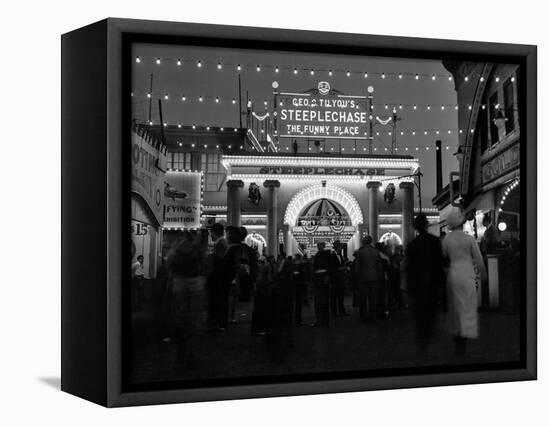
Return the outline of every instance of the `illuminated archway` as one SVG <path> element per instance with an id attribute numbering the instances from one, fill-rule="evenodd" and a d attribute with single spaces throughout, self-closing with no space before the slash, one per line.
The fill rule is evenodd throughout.
<path id="1" fill-rule="evenodd" d="M 245 239 L 245 243 L 250 246 L 254 243 L 258 244 L 262 244 L 264 246 L 268 245 L 267 244 L 265 239 L 261 234 L 257 233 L 252 233 L 247 235 Z"/>
<path id="2" fill-rule="evenodd" d="M 380 237 L 379 242 L 382 243 L 390 245 L 394 247 L 398 246 L 402 246 L 403 244 L 401 237 L 393 231 L 390 231 L 385 233 Z"/>
<path id="3" fill-rule="evenodd" d="M 252 233 L 247 235 L 244 242 L 250 247 L 257 251 L 260 256 L 264 251 L 264 250 L 267 245 L 265 238 L 260 234 L 255 232 Z"/>
<path id="4" fill-rule="evenodd" d="M 356 199 L 352 194 L 340 187 L 329 184 L 317 184 L 305 188 L 300 191 L 292 198 L 287 207 L 284 218 L 284 223 L 291 226 L 295 226 L 300 214 L 306 206 L 310 205 L 313 201 L 318 200 L 323 198 L 334 201 L 343 207 L 349 215 L 352 225 L 356 227 L 363 223 L 363 215 Z"/>

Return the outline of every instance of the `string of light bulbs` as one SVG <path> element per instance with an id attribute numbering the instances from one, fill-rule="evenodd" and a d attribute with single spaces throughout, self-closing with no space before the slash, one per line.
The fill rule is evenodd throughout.
<path id="1" fill-rule="evenodd" d="M 417 146 L 407 146 L 395 147 L 394 151 L 403 153 L 427 151 L 439 150 L 439 148 L 437 147 L 425 145 L 421 145 Z M 345 153 L 346 152 L 364 152 L 369 151 L 367 147 L 344 147 L 339 148 L 333 145 L 328 147 L 319 147 L 319 151 L 329 151 L 333 152 L 336 151 Z M 236 145 L 233 147 L 229 145 L 223 147 L 219 144 L 200 144 L 192 143 L 190 148 L 219 149 L 217 150 L 226 148 L 231 149 L 237 149 L 244 150 L 244 145 Z M 454 154 L 459 147 L 455 145 L 443 145 L 441 148 L 442 151 L 449 151 Z M 391 148 L 385 147 L 373 147 L 373 152 L 391 152 Z M 290 145 L 279 146 L 279 150 L 288 151 L 291 149 Z M 180 148 L 184 146 L 183 142 L 176 142 Z M 316 149 L 310 146 L 309 145 L 308 150 L 312 151 Z"/>
<path id="2" fill-rule="evenodd" d="M 422 146 L 417 146 L 395 147 L 394 150 L 396 152 L 403 152 L 405 153 L 417 151 L 424 151 L 439 150 L 439 147 L 429 146 L 424 145 Z M 320 151 L 343 152 L 356 152 L 361 151 L 365 152 L 368 151 L 368 147 L 358 147 L 338 148 L 333 146 L 326 148 L 320 147 L 319 149 Z M 453 145 L 446 145 L 441 147 L 441 151 L 450 151 L 454 153 L 458 148 Z M 373 152 L 391 152 L 391 148 L 385 147 L 373 147 Z M 284 150 L 288 151 L 291 149 L 288 145 L 284 147 Z M 309 152 L 314 150 L 312 147 L 308 147 Z"/>
<path id="3" fill-rule="evenodd" d="M 455 111 L 462 109 L 473 110 L 473 105 L 469 104 L 462 106 L 455 104 L 427 103 L 423 104 L 391 102 L 393 103 L 374 103 L 372 109 L 375 111 L 382 110 L 391 112 L 396 111 L 408 110 L 413 111 Z M 183 103 L 196 102 L 205 104 L 211 102 L 215 104 L 230 104 L 237 107 L 238 102 L 235 97 L 223 97 L 207 95 L 190 96 L 182 95 L 172 95 L 166 92 L 148 92 L 140 93 L 139 96 L 135 92 L 131 92 L 131 96 L 135 98 L 144 97 L 146 100 L 154 98 L 159 98 L 168 101 L 175 99 Z M 266 107 L 273 106 L 273 100 L 265 99 L 258 101 L 251 97 L 247 102 L 253 105 L 262 104 Z M 503 105 L 499 103 L 486 103 L 479 106 L 484 110 L 487 108 L 501 109 Z M 283 106 L 284 102 L 279 102 L 279 106 Z M 361 102 L 366 104 L 366 101 Z"/>
<path id="4" fill-rule="evenodd" d="M 135 56 L 134 61 L 138 64 L 149 62 L 161 66 L 167 64 L 174 65 L 179 68 L 185 69 L 189 66 L 199 69 L 213 68 L 219 71 L 228 70 L 233 70 L 237 72 L 242 72 L 246 70 L 251 70 L 258 73 L 264 71 L 272 71 L 275 75 L 288 70 L 291 74 L 296 75 L 304 73 L 311 76 L 317 76 L 321 74 L 325 76 L 331 77 L 337 74 L 342 74 L 347 77 L 351 77 L 356 75 L 364 78 L 377 77 L 381 79 L 392 78 L 399 80 L 403 80 L 410 78 L 416 81 L 422 80 L 439 81 L 454 81 L 452 74 L 443 74 L 439 73 L 435 74 L 408 72 L 371 72 L 364 70 L 357 70 L 337 68 L 296 67 L 288 66 L 280 66 L 276 64 L 254 64 L 226 63 L 222 61 L 207 61 L 199 59 L 194 59 L 163 57 Z M 477 79 L 483 83 L 485 77 L 477 72 L 463 77 L 465 83 Z M 502 77 L 494 76 L 494 80 L 498 83 Z M 515 76 L 511 76 L 511 81 L 515 81 Z"/>
<path id="5" fill-rule="evenodd" d="M 466 130 L 454 128 L 408 128 L 399 130 L 395 133 L 400 136 L 412 136 L 445 135 L 461 134 L 465 133 Z M 168 122 L 164 122 L 162 126 L 167 127 L 170 125 L 175 126 L 180 129 L 186 127 L 194 130 L 219 131 L 232 131 L 237 132 L 238 128 L 231 126 L 226 127 L 222 126 L 201 125 L 197 124 L 185 125 L 181 123 L 177 123 L 169 124 Z M 374 131 L 372 136 L 392 136 L 392 131 Z M 150 126 L 158 125 L 161 123 L 155 120 L 151 120 L 144 123 Z M 315 135 L 310 138 L 315 140 Z M 471 129 L 471 133 L 473 133 L 475 129 Z M 365 131 L 363 135 L 368 135 Z M 364 138 L 358 138 L 359 140 Z"/>

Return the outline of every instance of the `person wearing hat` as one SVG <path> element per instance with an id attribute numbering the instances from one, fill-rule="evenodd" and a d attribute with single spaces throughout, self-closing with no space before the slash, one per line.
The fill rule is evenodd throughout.
<path id="1" fill-rule="evenodd" d="M 255 281 L 257 273 L 257 258 L 254 250 L 243 242 L 247 234 L 245 227 L 228 226 L 226 229 L 227 239 L 229 244 L 224 259 L 226 267 L 224 272 L 226 275 L 226 286 L 229 290 L 229 316 L 232 323 L 236 322 L 235 316 L 237 304 L 241 296 L 241 289 L 246 287 L 247 297 L 250 297 L 250 291 Z"/>
<path id="2" fill-rule="evenodd" d="M 362 246 L 358 251 L 355 257 L 354 264 L 354 276 L 357 281 L 358 291 L 359 316 L 361 321 L 375 321 L 377 318 L 379 299 L 379 290 L 384 279 L 384 266 L 379 251 L 372 246 L 373 240 L 371 236 L 367 235 L 362 238 Z"/>
<path id="3" fill-rule="evenodd" d="M 417 338 L 422 352 L 426 350 L 428 344 L 433 339 L 437 307 L 437 297 L 441 287 L 444 283 L 443 257 L 441 245 L 439 238 L 427 232 L 428 222 L 426 216 L 421 213 L 415 217 L 413 224 L 417 234 L 414 240 L 406 248 L 407 263 L 407 289 L 414 302 L 414 306 Z"/>
<path id="4" fill-rule="evenodd" d="M 315 322 L 311 327 L 329 327 L 330 313 L 329 309 L 330 303 L 330 280 L 336 269 L 337 265 L 331 252 L 326 249 L 326 243 L 320 240 L 317 244 L 318 250 L 313 260 L 313 266 L 314 300 Z"/>
<path id="5" fill-rule="evenodd" d="M 476 266 L 483 282 L 488 278 L 480 250 L 474 238 L 462 231 L 462 226 L 465 221 L 464 213 L 458 208 L 454 208 L 447 218 L 447 223 L 451 231 L 444 240 L 442 244 L 443 253 L 449 262 L 447 277 L 449 308 L 449 313 L 451 321 L 451 332 L 455 337 L 455 353 L 461 356 L 465 355 L 467 339 L 474 339 L 479 337 L 478 301 L 476 285 Z"/>

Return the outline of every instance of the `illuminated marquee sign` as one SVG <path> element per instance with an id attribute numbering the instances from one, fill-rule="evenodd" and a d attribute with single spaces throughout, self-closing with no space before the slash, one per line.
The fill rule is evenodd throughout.
<path id="1" fill-rule="evenodd" d="M 278 93 L 277 129 L 279 137 L 298 138 L 313 138 L 366 139 L 368 119 L 365 96 L 350 96 L 339 94 L 330 88 L 329 82 L 319 82 L 318 89 L 305 93 Z"/>
<path id="2" fill-rule="evenodd" d="M 261 167 L 259 170 L 259 174 L 271 174 L 292 175 L 290 174 L 299 175 L 329 175 L 358 176 L 385 175 L 385 169 L 379 168 L 357 168 L 335 167 Z"/>

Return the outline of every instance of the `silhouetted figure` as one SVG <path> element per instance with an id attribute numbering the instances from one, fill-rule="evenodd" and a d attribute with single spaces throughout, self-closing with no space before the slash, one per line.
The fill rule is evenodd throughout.
<path id="1" fill-rule="evenodd" d="M 251 335 L 265 335 L 269 326 L 270 304 L 270 287 L 273 283 L 276 273 L 276 264 L 274 256 L 268 256 L 266 260 L 266 256 L 260 256 L 258 263 L 258 275 L 256 281 L 256 287 L 254 297 L 254 302 L 251 323 Z"/>
<path id="2" fill-rule="evenodd" d="M 346 316 L 348 315 L 345 309 L 344 303 L 346 272 L 346 260 L 342 254 L 343 250 L 339 241 L 335 241 L 334 246 L 333 261 L 335 264 L 335 269 L 331 278 L 331 313 L 335 316 Z"/>
<path id="3" fill-rule="evenodd" d="M 292 276 L 292 260 L 281 255 L 277 264 L 277 269 L 274 281 L 270 287 L 269 298 L 270 311 L 267 338 L 273 359 L 280 362 L 284 357 L 288 349 L 292 347 L 292 329 L 293 307 L 294 290 Z"/>
<path id="4" fill-rule="evenodd" d="M 369 236 L 365 236 L 362 241 L 362 247 L 358 250 L 354 264 L 354 274 L 358 283 L 359 293 L 359 299 L 360 321 L 370 320 L 375 321 L 377 317 L 378 294 L 384 278 L 384 267 L 379 252 L 372 245 L 372 238 Z"/>
<path id="5" fill-rule="evenodd" d="M 401 246 L 395 247 L 394 253 L 390 256 L 389 271 L 389 283 L 390 305 L 391 308 L 396 309 L 402 307 L 403 303 L 401 295 L 401 263 L 403 259 L 403 251 Z"/>
<path id="6" fill-rule="evenodd" d="M 329 321 L 330 280 L 335 271 L 334 255 L 325 249 L 325 242 L 317 242 L 318 251 L 313 260 L 313 275 L 314 295 L 315 317 L 315 322 L 312 326 L 319 327 L 329 327 Z"/>
<path id="7" fill-rule="evenodd" d="M 294 310 L 295 314 L 294 317 L 295 325 L 299 327 L 302 325 L 302 307 L 305 302 L 306 296 L 306 282 L 308 263 L 303 259 L 301 254 L 297 254 L 294 259 L 293 264 L 293 280 L 295 293 L 294 300 Z"/>
<path id="8" fill-rule="evenodd" d="M 133 310 L 143 309 L 145 300 L 145 293 L 144 284 L 145 280 L 144 255 L 138 255 L 135 262 L 132 265 L 131 271 L 132 277 L 132 306 Z"/>
<path id="9" fill-rule="evenodd" d="M 297 155 L 298 151 L 298 145 L 296 140 L 294 140 L 293 143 L 292 147 L 293 151 L 293 154 L 296 155 Z"/>
<path id="10" fill-rule="evenodd" d="M 239 228 L 234 226 L 228 226 L 227 229 L 228 248 L 224 260 L 225 266 L 224 270 L 225 284 L 229 289 L 229 312 L 231 322 L 236 322 L 235 316 L 237 303 L 239 299 L 241 286 L 250 286 L 255 280 L 257 272 L 256 252 L 244 243 L 243 231 Z"/>
<path id="11" fill-rule="evenodd" d="M 185 362 L 187 366 L 191 367 L 195 364 L 200 334 L 204 331 L 206 324 L 205 318 L 206 306 L 206 286 L 202 268 L 204 261 L 204 252 L 205 248 L 201 243 L 201 236 L 185 231 L 182 240 L 169 255 L 167 262 L 172 282 L 170 287 L 172 303 L 172 314 L 177 342 L 177 358 Z"/>
<path id="12" fill-rule="evenodd" d="M 249 265 L 249 272 L 241 268 L 241 273 L 239 276 L 239 301 L 247 302 L 251 300 L 253 290 L 258 268 L 257 251 L 255 250 L 244 242 L 248 233 L 245 227 L 240 227 L 241 246 L 243 251 L 242 259 L 242 263 Z"/>
<path id="13" fill-rule="evenodd" d="M 480 249 L 483 255 L 494 253 L 500 246 L 500 239 L 499 232 L 492 222 L 490 213 L 486 213 L 482 220 L 482 224 L 486 227 L 485 231 L 481 240 L 481 245 Z"/>
<path id="14" fill-rule="evenodd" d="M 380 242 L 375 243 L 375 247 L 378 251 L 383 265 L 383 273 L 380 287 L 377 293 L 377 314 L 378 318 L 388 318 L 389 314 L 389 305 L 390 291 L 389 287 L 390 267 L 390 257 L 388 254 L 388 249 L 386 245 Z"/>
<path id="15" fill-rule="evenodd" d="M 448 313 L 448 305 L 447 288 L 446 277 L 444 273 L 444 282 L 440 290 L 440 296 L 439 296 L 443 311 Z M 446 238 L 447 234 L 446 232 L 442 231 L 441 230 L 439 237 L 440 242 L 442 243 L 445 238 Z"/>
<path id="16" fill-rule="evenodd" d="M 359 281 L 356 266 L 356 262 L 357 256 L 359 251 L 357 249 L 353 254 L 353 259 L 351 262 L 350 267 L 349 278 L 350 286 L 352 294 L 352 308 L 359 308 L 359 290 L 360 286 L 359 285 Z"/>
<path id="17" fill-rule="evenodd" d="M 211 239 L 213 242 L 213 250 L 209 257 L 208 276 L 207 281 L 208 289 L 209 325 L 219 329 L 225 329 L 227 326 L 228 310 L 228 289 L 224 282 L 224 258 L 228 246 L 227 241 L 224 237 L 224 226 L 219 223 L 215 223 L 210 232 Z"/>
<path id="18" fill-rule="evenodd" d="M 416 334 L 421 350 L 425 350 L 428 343 L 433 339 L 437 309 L 437 300 L 440 289 L 444 282 L 443 259 L 441 244 L 437 237 L 427 232 L 428 222 L 425 214 L 419 214 L 414 220 L 414 227 L 417 232 L 417 236 L 407 247 L 406 253 L 407 257 L 408 290 L 413 299 L 416 324 Z"/>
<path id="19" fill-rule="evenodd" d="M 235 313 L 239 295 L 239 276 L 241 251 L 240 240 L 240 231 L 238 227 L 232 226 L 228 226 L 226 229 L 226 236 L 228 244 L 228 248 L 224 257 L 223 285 L 227 292 L 228 296 L 228 315 L 232 323 L 235 322 Z"/>

